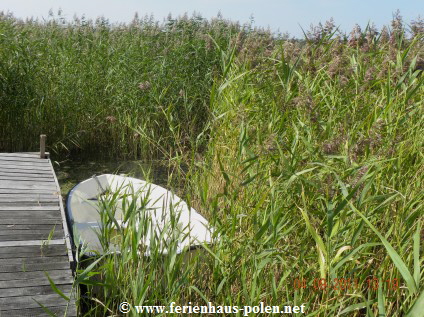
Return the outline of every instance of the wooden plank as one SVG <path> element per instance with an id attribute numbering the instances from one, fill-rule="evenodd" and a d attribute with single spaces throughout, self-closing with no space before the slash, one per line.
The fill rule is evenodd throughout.
<path id="1" fill-rule="evenodd" d="M 45 176 L 51 177 L 51 171 L 34 169 L 35 170 L 18 170 L 20 169 L 7 170 L 1 169 L 0 172 L 0 177 L 5 176 L 28 176 L 35 177 L 42 176 L 47 177 Z"/>
<path id="2" fill-rule="evenodd" d="M 33 273 L 31 274 L 37 273 L 41 273 L 40 277 L 36 278 L 16 279 L 9 279 L 4 281 L 0 280 L 0 289 L 1 289 L 0 293 L 2 293 L 3 289 L 12 288 L 30 287 L 37 285 L 41 286 L 46 285 L 51 286 L 44 272 L 37 271 L 35 272 L 30 272 L 25 274 Z M 52 271 L 49 272 L 49 275 L 55 283 L 55 284 L 60 285 L 71 283 L 73 282 L 73 278 L 70 270 L 62 270 L 57 272 L 63 272 L 60 277 L 56 277 L 52 276 Z M 1 274 L 8 274 L 10 275 L 12 274 L 19 275 L 15 273 L 0 273 Z M 12 278 L 14 276 L 9 276 Z M 10 284 L 6 283 L 10 282 Z M 24 273 L 19 273 L 22 274 Z"/>
<path id="3" fill-rule="evenodd" d="M 17 288 L 13 288 L 3 289 L 0 293 L 0 298 L 12 297 L 17 296 L 40 295 L 56 294 L 55 292 L 50 285 L 44 285 L 42 286 L 33 286 Z M 68 284 L 66 285 L 60 285 L 62 286 L 57 285 L 60 290 L 65 294 L 70 294 L 72 289 L 72 285 Z"/>
<path id="4" fill-rule="evenodd" d="M 31 219 L 19 218 L 21 219 L 9 218 L 0 218 L 0 225 L 7 225 L 26 224 L 30 224 L 51 225 L 60 225 L 61 223 L 61 218 L 60 220 L 53 218 L 46 218 L 38 219 L 40 218 Z"/>
<path id="5" fill-rule="evenodd" d="M 52 172 L 48 170 L 44 169 L 40 170 L 36 168 L 32 169 L 8 169 L 0 168 L 0 177 L 2 178 L 8 176 L 15 176 L 42 177 L 49 177 L 53 179 L 52 175 L 51 174 Z"/>
<path id="6" fill-rule="evenodd" d="M 25 211 L 6 211 L 2 210 L 0 213 L 0 225 L 18 225 L 35 224 L 46 225 L 55 224 L 59 225 L 63 224 L 57 220 L 61 220 L 60 212 L 56 211 L 31 211 L 33 210 Z M 47 207 L 55 207 L 53 206 L 44 206 Z"/>
<path id="7" fill-rule="evenodd" d="M 36 256 L 24 258 L 18 258 L 0 259 L 0 266 L 9 265 L 22 265 L 38 263 L 43 263 L 62 262 L 67 261 L 66 253 L 65 255 L 53 257 L 55 258 L 50 257 Z"/>
<path id="8" fill-rule="evenodd" d="M 9 201 L 13 202 L 14 201 L 21 201 L 23 202 L 28 201 L 32 201 L 36 202 L 42 200 L 51 201 L 55 201 L 59 203 L 58 197 L 57 195 L 49 194 L 20 194 L 14 193 L 16 194 L 0 194 L 0 201 L 6 202 Z"/>
<path id="9" fill-rule="evenodd" d="M 13 206 L 17 204 L 19 204 L 22 206 L 35 206 L 33 205 L 40 206 L 56 206 L 59 204 L 56 202 L 51 202 L 36 201 L 32 202 L 6 202 L 1 204 L 4 204 L 6 206 Z"/>
<path id="10" fill-rule="evenodd" d="M 49 237 L 53 239 L 59 239 L 64 237 L 64 236 L 63 232 L 54 232 L 50 237 L 50 233 L 46 232 L 47 233 L 35 233 L 29 232 L 25 234 L 10 233 L 7 235 L 0 235 L 0 242 L 3 241 L 24 241 L 32 239 L 47 240 Z"/>
<path id="11" fill-rule="evenodd" d="M 7 171 L 19 170 L 32 171 L 37 170 L 48 171 L 49 167 L 50 166 L 46 163 L 28 163 L 24 164 L 22 163 L 18 163 L 14 161 L 0 161 L 0 170 L 9 170 Z"/>
<path id="12" fill-rule="evenodd" d="M 8 307 L 6 308 L 12 307 L 18 309 L 35 308 L 40 307 L 39 303 L 46 307 L 66 305 L 66 301 L 58 294 L 52 294 L 50 295 L 23 296 L 10 297 L 6 298 L 0 298 L 0 307 Z"/>
<path id="13" fill-rule="evenodd" d="M 57 201 L 59 197 L 58 194 L 54 193 L 29 193 L 19 192 L 17 193 L 0 193 L 0 198 L 6 199 L 7 198 L 12 198 L 16 197 L 20 198 L 31 197 L 31 198 L 34 197 L 40 198 L 38 197 L 47 198 L 55 198 Z"/>
<path id="14" fill-rule="evenodd" d="M 42 190 L 55 191 L 55 187 L 52 185 L 44 185 L 36 184 L 38 185 L 31 184 L 15 183 L 13 186 L 14 189 L 29 190 Z M 9 183 L 1 181 L 0 182 L 0 188 L 2 189 L 6 189 L 11 187 L 11 183 L 13 183 L 14 182 Z"/>
<path id="15" fill-rule="evenodd" d="M 27 206 L 29 207 L 23 206 L 3 206 L 5 207 L 0 206 L 0 211 L 9 211 L 13 210 L 18 211 L 31 211 L 29 210 L 36 211 L 60 211 L 59 207 L 53 206 Z"/>
<path id="16" fill-rule="evenodd" d="M 19 154 L 23 154 L 36 155 L 34 156 L 39 157 L 39 152 L 18 152 Z M 45 155 L 46 153 L 46 158 L 48 158 L 50 154 L 50 152 L 46 152 Z"/>
<path id="17" fill-rule="evenodd" d="M 53 239 L 51 240 L 37 240 L 17 241 L 8 241 L 0 242 L 0 247 L 12 247 L 16 246 L 35 245 L 41 246 L 44 245 L 50 245 L 61 244 L 59 245 L 65 244 L 65 240 L 63 239 Z"/>
<path id="18" fill-rule="evenodd" d="M 32 196 L 20 195 L 5 197 L 0 194 L 0 205 L 3 205 L 3 203 L 16 203 L 13 205 L 17 205 L 18 201 L 23 203 L 28 202 L 33 202 L 35 207 L 39 202 L 45 202 L 43 203 L 49 202 L 59 204 L 58 198 L 53 195 L 46 196 L 36 195 Z M 23 204 L 20 206 L 24 207 L 28 204 Z M 12 206 L 7 206 L 10 207 L 14 207 Z"/>
<path id="19" fill-rule="evenodd" d="M 60 230 L 49 232 L 48 231 L 35 233 L 29 230 L 17 231 L 13 231 L 9 230 L 0 234 L 0 241 L 16 241 L 39 240 L 48 240 L 49 238 L 54 239 L 60 239 L 64 237 L 63 230 Z"/>
<path id="20" fill-rule="evenodd" d="M 0 155 L 0 161 L 5 162 L 24 162 L 35 163 L 47 161 L 39 158 L 26 157 L 16 156 L 6 156 Z"/>
<path id="21" fill-rule="evenodd" d="M 22 171 L 33 171 L 38 170 L 45 171 L 49 171 L 49 165 L 45 164 L 41 165 L 37 165 L 31 164 L 33 165 L 25 164 L 17 164 L 14 162 L 10 161 L 9 163 L 4 163 L 0 162 L 0 170 L 9 171 L 9 172 Z"/>
<path id="22" fill-rule="evenodd" d="M 4 179 L 5 180 L 10 179 L 15 180 L 15 179 L 19 180 L 19 178 L 26 178 L 47 179 L 54 180 L 51 174 L 53 172 L 46 170 L 38 170 L 37 168 L 31 169 L 33 170 L 27 169 L 10 169 L 4 170 L 0 165 L 0 179 Z M 37 172 L 42 172 L 40 173 L 35 173 Z"/>
<path id="23" fill-rule="evenodd" d="M 14 181 L 0 180 L 0 188 L 4 188 L 5 189 L 9 188 L 22 189 L 39 189 L 52 190 L 52 191 L 56 190 L 54 183 L 52 183 L 34 184 L 34 182 Z"/>
<path id="24" fill-rule="evenodd" d="M 49 232 L 48 230 L 39 232 L 34 232 L 31 230 L 8 230 L 0 233 L 0 241 L 12 241 L 17 240 L 15 241 L 24 240 L 47 240 L 50 234 L 52 239 L 59 239 L 63 238 L 63 230 L 59 229 L 61 230 L 57 230 Z"/>
<path id="25" fill-rule="evenodd" d="M 7 211 L 1 210 L 0 213 L 0 218 L 12 218 L 12 217 L 17 219 L 26 218 L 33 218 L 38 217 L 46 219 L 50 219 L 52 218 L 57 219 L 61 219 L 61 216 L 59 212 L 55 211 L 36 211 L 32 210 L 28 211 Z"/>
<path id="26" fill-rule="evenodd" d="M 29 208 L 37 206 L 38 207 L 58 207 L 58 201 L 50 199 L 34 199 L 30 200 L 15 198 L 17 199 L 11 200 L 4 200 L 0 199 L 0 203 L 3 207 L 2 208 L 18 206 L 21 207 L 27 207 Z"/>
<path id="27" fill-rule="evenodd" d="M 5 180 L 9 179 L 16 180 L 14 179 L 19 180 L 18 178 L 32 178 L 49 179 L 53 180 L 52 173 L 52 172 L 46 169 L 42 169 L 34 168 L 31 169 L 23 168 L 24 169 L 18 168 L 7 169 L 3 168 L 0 164 L 0 180 Z"/>
<path id="28" fill-rule="evenodd" d="M 46 176 L 35 177 L 25 176 L 14 176 L 9 175 L 5 176 L 6 175 L 0 175 L 0 181 L 25 181 L 38 182 L 36 183 L 43 182 L 54 182 L 54 179 L 50 177 Z"/>
<path id="29" fill-rule="evenodd" d="M 55 209 L 46 210 L 48 209 L 46 208 L 54 208 L 58 206 L 36 206 L 40 208 L 41 209 L 35 210 L 34 211 L 34 206 L 28 206 L 28 209 L 19 210 L 15 210 L 13 205 L 11 206 L 6 206 L 1 208 L 0 211 L 0 217 L 9 218 L 9 214 L 12 217 L 20 217 L 18 218 L 27 217 L 34 217 L 38 216 L 46 218 L 57 217 L 61 217 L 59 210 Z M 4 210 L 8 207 L 9 207 L 13 210 Z M 26 207 L 19 206 L 15 208 L 24 208 Z"/>
<path id="30" fill-rule="evenodd" d="M 34 271 L 36 272 L 4 273 L 0 273 L 0 281 L 5 281 L 6 284 L 8 282 L 6 281 L 21 280 L 42 279 L 47 279 L 45 273 L 42 271 Z M 52 270 L 48 272 L 53 281 L 60 278 L 72 278 L 72 273 L 69 268 L 64 270 Z M 0 288 L 4 288 L 8 285 L 2 284 Z M 20 286 L 16 286 L 12 285 L 9 287 L 22 287 Z M 43 284 L 46 285 L 48 284 Z"/>
<path id="31" fill-rule="evenodd" d="M 43 271 L 70 269 L 70 264 L 67 258 L 66 259 L 60 262 L 53 262 L 51 261 L 47 263 L 26 263 L 11 265 L 4 265 L 0 266 L 0 273 L 24 272 Z"/>
<path id="32" fill-rule="evenodd" d="M 0 257 L 5 258 L 11 258 L 13 254 L 16 257 L 29 257 L 27 256 L 35 257 L 39 257 L 58 256 L 67 254 L 67 250 L 65 245 L 46 245 L 42 246 L 38 245 L 32 245 L 28 246 L 24 246 L 4 247 L 0 248 Z"/>
<path id="33" fill-rule="evenodd" d="M 51 230 L 55 227 L 51 225 L 40 225 L 28 224 L 20 225 L 22 224 L 18 224 L 14 225 L 0 225 L 0 233 L 5 232 L 12 230 L 32 230 L 36 232 L 41 231 L 49 231 Z M 63 226 L 60 225 L 56 226 L 56 230 L 63 228 L 61 227 Z"/>
<path id="34" fill-rule="evenodd" d="M 49 193 L 56 195 L 60 194 L 56 191 L 58 190 L 44 189 L 26 189 L 6 188 L 0 188 L 0 194 L 51 194 Z"/>
<path id="35" fill-rule="evenodd" d="M 38 158 L 34 157 L 20 156 L 13 156 L 7 155 L 9 156 L 2 155 L 2 153 L 0 153 L 0 161 L 7 161 L 26 162 L 38 162 L 47 161 L 44 159 L 45 160 Z"/>
<path id="36" fill-rule="evenodd" d="M 39 183 L 33 180 L 29 181 L 21 180 L 12 179 L 14 180 L 3 179 L 0 179 L 0 184 L 1 188 L 30 188 L 41 188 L 52 189 L 56 189 L 55 186 L 54 182 L 48 181 L 50 182 L 47 182 Z M 8 186 L 9 187 L 4 187 L 4 186 Z"/>
<path id="37" fill-rule="evenodd" d="M 10 173 L 10 172 L 5 175 L 0 175 L 0 181 L 4 180 L 5 181 L 9 180 L 14 181 L 47 181 L 54 182 L 54 178 L 50 175 L 46 174 L 36 174 L 28 175 L 31 173 L 26 173 L 21 171 L 19 174 L 15 173 Z"/>
<path id="38" fill-rule="evenodd" d="M 1 153 L 0 152 L 0 156 L 5 157 L 20 157 L 35 158 L 39 159 L 39 152 L 17 152 L 19 153 L 13 152 L 9 153 L 5 152 Z"/>
<path id="39" fill-rule="evenodd" d="M 0 203 L 1 205 L 7 207 L 3 204 L 8 203 L 9 203 L 13 206 L 14 205 L 19 205 L 19 203 L 23 203 L 20 205 L 23 206 L 29 205 L 25 203 L 33 203 L 34 206 L 37 206 L 39 202 L 48 203 L 53 203 L 57 205 L 59 204 L 58 200 L 57 198 L 37 197 L 38 196 L 32 197 L 4 197 L 4 198 L 0 196 Z"/>
<path id="40" fill-rule="evenodd" d="M 23 309 L 9 310 L 3 310 L 4 316 L 11 317 L 44 317 L 48 316 L 42 307 L 38 307 L 36 308 Z M 75 305 L 70 305 L 67 311 L 66 306 L 52 307 L 48 308 L 49 312 L 53 313 L 53 316 L 62 316 L 71 317 L 77 317 L 77 311 Z"/>
<path id="41" fill-rule="evenodd" d="M 44 194 L 28 194 L 22 193 L 8 194 L 4 194 L 0 193 L 0 199 L 4 201 L 8 199 L 17 200 L 25 199 L 23 200 L 31 199 L 36 200 L 41 198 L 41 199 L 45 198 L 50 199 L 52 198 L 56 199 L 59 205 L 58 196 L 50 193 Z"/>
<path id="42" fill-rule="evenodd" d="M 17 205 L 30 207 L 31 206 L 42 206 L 47 205 L 51 207 L 52 206 L 58 206 L 59 204 L 58 200 L 56 199 L 46 198 L 30 197 L 26 198 L 22 197 L 22 198 L 18 197 L 14 198 L 1 198 L 0 196 L 0 204 L 3 206 L 8 207 L 6 206 L 12 207 Z"/>
<path id="43" fill-rule="evenodd" d="M 15 164 L 9 164 L 3 163 L 5 164 L 1 164 L 0 169 L 7 171 L 20 170 L 31 170 L 29 171 L 37 170 L 46 171 L 50 171 L 51 169 L 48 165 L 44 166 L 37 166 L 37 168 L 34 168 L 34 166 L 19 166 Z"/>
<path id="44" fill-rule="evenodd" d="M 25 253 L 18 253 L 16 254 L 12 252 L 10 253 L 0 253 L 0 259 L 9 259 L 13 257 L 18 259 L 19 258 L 26 258 L 36 256 L 41 256 L 41 251 L 39 251 L 37 255 L 37 253 L 29 253 L 31 252 Z M 54 258 L 58 256 L 67 255 L 67 251 L 66 248 L 62 250 L 48 251 L 50 252 L 44 251 L 44 253 L 42 256 L 53 258 Z"/>
<path id="45" fill-rule="evenodd" d="M 49 166 L 48 161 L 48 160 L 39 159 L 37 160 L 29 161 L 15 160 L 11 160 L 1 159 L 1 156 L 0 158 L 0 166 L 4 164 L 12 164 L 18 166 L 32 166 L 36 167 L 41 166 L 45 166 L 43 167 Z"/>
<path id="46" fill-rule="evenodd" d="M 62 226 L 55 226 L 57 227 L 51 226 L 53 227 L 46 227 L 46 229 L 37 229 L 27 230 L 13 229 L 9 228 L 6 230 L 0 230 L 0 236 L 15 235 L 24 234 L 22 235 L 33 234 L 48 234 L 52 231 L 63 234 L 63 231 Z"/>
<path id="47" fill-rule="evenodd" d="M 12 193 L 8 192 L 0 192 L 0 198 L 4 198 L 23 197 L 38 197 L 55 198 L 57 201 L 59 197 L 57 193 L 52 191 L 42 192 L 26 192 L 22 191 L 20 192 L 16 192 Z"/>

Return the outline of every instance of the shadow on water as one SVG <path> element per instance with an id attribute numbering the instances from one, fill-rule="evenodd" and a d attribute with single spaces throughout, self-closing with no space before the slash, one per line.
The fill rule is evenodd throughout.
<path id="1" fill-rule="evenodd" d="M 63 161 L 56 161 L 52 158 L 52 163 L 54 167 L 61 189 L 62 196 L 66 196 L 71 189 L 78 183 L 91 177 L 94 175 L 107 174 L 122 174 L 149 181 L 162 186 L 166 186 L 168 178 L 168 170 L 163 161 L 132 161 L 128 160 L 124 161 L 98 160 L 83 160 L 67 159 Z"/>

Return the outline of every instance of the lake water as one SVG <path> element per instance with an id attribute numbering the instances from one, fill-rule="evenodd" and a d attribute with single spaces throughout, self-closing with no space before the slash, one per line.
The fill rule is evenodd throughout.
<path id="1" fill-rule="evenodd" d="M 108 174 L 128 174 L 133 177 L 150 181 L 156 184 L 166 187 L 168 176 L 168 170 L 162 161 L 153 161 L 149 162 L 141 161 L 100 161 L 86 160 L 82 161 L 74 160 L 55 161 L 52 158 L 52 163 L 56 173 L 61 188 L 61 192 L 64 198 L 72 188 L 77 184 L 82 181 L 92 177 L 93 175 Z"/>

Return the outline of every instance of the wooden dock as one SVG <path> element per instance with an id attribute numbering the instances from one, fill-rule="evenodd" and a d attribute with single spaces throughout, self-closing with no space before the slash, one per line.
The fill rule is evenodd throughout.
<path id="1" fill-rule="evenodd" d="M 74 260 L 72 254 L 67 225 L 58 182 L 50 160 L 41 154 L 45 158 L 40 158 L 40 153 L 0 153 L 0 317 L 27 316 L 49 316 L 45 308 L 59 316 L 72 316 L 76 316 L 75 296 L 72 291 L 73 277 L 71 267 Z M 46 275 L 47 273 L 56 285 L 67 297 L 72 298 L 69 302 L 57 294 L 52 288 Z"/>

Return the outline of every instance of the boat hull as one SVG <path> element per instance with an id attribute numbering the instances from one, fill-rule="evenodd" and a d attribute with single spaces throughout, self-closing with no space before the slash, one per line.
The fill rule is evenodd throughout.
<path id="1" fill-rule="evenodd" d="M 148 256 L 153 252 L 164 254 L 171 252 L 180 253 L 212 242 L 212 230 L 207 220 L 176 195 L 162 187 L 139 179 L 111 174 L 103 174 L 86 180 L 75 186 L 68 195 L 66 207 L 74 243 L 75 246 L 82 245 L 86 247 L 85 255 L 102 254 L 108 252 L 122 252 L 122 240 L 104 242 L 99 239 L 101 232 L 107 228 L 116 234 L 114 238 L 137 232 L 139 239 L 136 252 L 141 252 Z"/>

